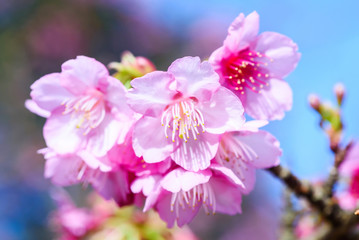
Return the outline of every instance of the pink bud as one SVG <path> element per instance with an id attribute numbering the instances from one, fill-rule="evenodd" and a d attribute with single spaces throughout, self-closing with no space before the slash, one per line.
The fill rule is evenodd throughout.
<path id="1" fill-rule="evenodd" d="M 310 94 L 308 98 L 309 103 L 312 108 L 318 111 L 319 111 L 319 108 L 321 104 L 320 100 L 318 96 L 314 94 Z"/>
<path id="2" fill-rule="evenodd" d="M 341 83 L 337 83 L 334 87 L 334 92 L 337 98 L 337 99 L 339 106 L 342 104 L 342 101 L 344 97 L 345 93 L 345 88 L 343 84 Z"/>

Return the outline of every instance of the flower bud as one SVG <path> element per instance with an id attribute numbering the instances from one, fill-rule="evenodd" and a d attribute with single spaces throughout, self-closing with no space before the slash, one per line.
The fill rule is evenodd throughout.
<path id="1" fill-rule="evenodd" d="M 154 65 L 151 61 L 144 57 L 139 56 L 135 57 L 131 52 L 127 51 L 126 51 L 122 54 L 121 61 L 122 62 L 112 62 L 107 66 L 111 69 L 113 69 L 117 71 L 113 76 L 118 79 L 128 88 L 130 88 L 130 81 L 135 78 L 143 76 L 148 73 L 156 70 L 156 69 Z"/>
<path id="2" fill-rule="evenodd" d="M 337 83 L 334 87 L 334 92 L 336 96 L 337 100 L 339 106 L 341 106 L 343 98 L 344 98 L 345 92 L 345 88 L 343 84 L 341 83 Z"/>
<path id="3" fill-rule="evenodd" d="M 314 94 L 310 94 L 308 98 L 309 103 L 312 108 L 317 111 L 319 111 L 320 106 L 321 104 L 320 100 L 318 96 Z"/>

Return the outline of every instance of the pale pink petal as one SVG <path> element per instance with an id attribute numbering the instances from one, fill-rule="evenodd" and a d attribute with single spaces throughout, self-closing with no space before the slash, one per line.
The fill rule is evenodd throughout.
<path id="1" fill-rule="evenodd" d="M 195 171 L 206 169 L 210 164 L 211 159 L 213 159 L 217 151 L 219 142 L 219 136 L 205 132 L 197 136 L 197 141 L 192 138 L 188 138 L 188 142 L 181 141 L 178 146 L 171 155 L 171 157 L 175 162 L 186 170 Z"/>
<path id="2" fill-rule="evenodd" d="M 233 215 L 242 212 L 241 207 L 242 198 L 241 195 L 242 195 L 238 187 L 237 187 L 233 185 L 225 179 L 223 178 L 211 178 L 210 182 L 209 183 L 213 189 L 214 192 L 216 197 L 216 212 L 218 212 Z"/>
<path id="3" fill-rule="evenodd" d="M 255 40 L 259 30 L 259 16 L 257 12 L 253 12 L 245 18 L 242 13 L 235 19 L 231 25 L 228 30 L 229 35 L 227 37 L 224 42 L 224 46 L 230 50 L 231 52 L 236 53 L 245 48 L 250 46 L 251 42 Z"/>
<path id="4" fill-rule="evenodd" d="M 69 91 L 62 87 L 60 83 L 61 75 L 60 73 L 53 73 L 44 76 L 38 80 L 34 82 L 31 86 L 32 91 L 31 91 L 30 95 L 34 102 L 42 109 L 51 112 L 57 108 L 67 100 L 73 96 Z"/>
<path id="5" fill-rule="evenodd" d="M 241 128 L 240 131 L 246 131 L 257 132 L 259 128 L 260 128 L 268 124 L 268 121 L 266 120 L 252 120 L 244 123 Z"/>
<path id="6" fill-rule="evenodd" d="M 106 100 L 108 104 L 112 107 L 115 107 L 117 111 L 121 114 L 126 115 L 131 115 L 127 117 L 130 117 L 133 113 L 132 108 L 131 110 L 126 102 L 127 100 L 126 98 L 127 90 L 123 84 L 118 80 L 112 77 L 108 77 L 107 80 L 109 85 L 106 91 Z"/>
<path id="7" fill-rule="evenodd" d="M 354 196 L 348 192 L 342 192 L 337 195 L 337 198 L 340 206 L 344 209 L 349 211 L 353 211 L 354 209 L 358 207 L 359 199 Z"/>
<path id="8" fill-rule="evenodd" d="M 150 176 L 146 176 L 138 178 L 132 183 L 131 187 L 131 191 L 134 193 L 141 193 L 141 192 L 145 195 L 143 196 L 148 196 L 155 191 L 155 190 L 159 183 L 162 178 L 162 176 L 160 175 L 148 175 Z"/>
<path id="9" fill-rule="evenodd" d="M 247 153 L 242 156 L 248 163 L 257 168 L 266 168 L 278 165 L 280 161 L 280 157 L 282 152 L 279 146 L 279 141 L 273 136 L 269 133 L 265 131 L 261 131 L 255 132 L 247 132 L 239 134 L 235 136 L 242 144 L 242 149 Z"/>
<path id="10" fill-rule="evenodd" d="M 242 169 L 243 178 L 242 179 L 244 186 L 244 188 L 241 188 L 241 192 L 245 194 L 247 194 L 251 192 L 254 189 L 256 180 L 256 170 L 255 168 L 251 166 L 248 166 L 244 169 Z M 239 175 L 238 177 L 240 177 Z"/>
<path id="11" fill-rule="evenodd" d="M 277 79 L 272 78 L 269 82 L 269 87 L 261 90 L 261 93 L 257 93 L 250 91 L 246 91 L 247 96 L 244 105 L 246 113 L 252 117 L 256 119 L 267 120 L 279 120 L 283 118 L 285 114 L 285 111 L 289 111 L 292 106 L 292 91 L 290 87 L 287 82 Z"/>
<path id="12" fill-rule="evenodd" d="M 75 59 L 69 60 L 63 63 L 62 68 L 61 79 L 61 83 L 64 87 L 75 95 L 84 94 L 88 88 L 96 88 L 102 91 L 107 88 L 107 80 L 109 73 L 106 67 L 101 63 L 92 58 L 84 56 L 79 56 Z"/>
<path id="13" fill-rule="evenodd" d="M 192 97 L 196 97 L 200 101 L 209 100 L 215 90 L 220 86 L 219 82 L 219 78 L 218 74 L 214 71 L 210 63 L 206 61 L 201 63 L 200 57 L 184 57 L 173 62 L 167 71 L 174 75 L 177 83 L 177 90 L 185 96 Z"/>
<path id="14" fill-rule="evenodd" d="M 244 114 L 244 109 L 238 97 L 234 95 L 231 91 L 221 86 L 214 94 L 211 100 L 202 104 L 201 109 L 204 118 L 206 131 L 211 133 L 218 134 L 224 133 L 226 131 L 230 131 L 239 130 L 245 121 Z"/>
<path id="15" fill-rule="evenodd" d="M 208 182 L 212 175 L 211 171 L 207 170 L 196 172 L 187 171 L 181 168 L 177 168 L 166 175 L 161 182 L 161 186 L 166 190 L 173 193 L 176 193 L 182 190 L 187 191 L 191 189 L 200 184 Z"/>
<path id="16" fill-rule="evenodd" d="M 228 179 L 227 180 L 240 187 L 244 188 L 244 185 L 242 180 L 237 176 L 234 173 L 231 169 L 224 166 L 223 166 L 216 164 L 211 164 L 210 168 L 215 171 L 216 174 L 224 177 Z"/>
<path id="17" fill-rule="evenodd" d="M 135 152 L 138 157 L 143 156 L 144 161 L 148 163 L 152 163 L 159 162 L 164 160 L 172 153 L 173 149 L 173 144 L 170 140 L 166 138 L 164 132 L 164 128 L 158 118 L 147 117 L 143 117 L 136 123 L 133 132 L 133 147 Z"/>
<path id="18" fill-rule="evenodd" d="M 186 205 L 182 208 L 179 208 L 178 213 L 177 215 L 175 211 L 171 212 L 171 195 L 173 194 L 166 194 L 165 196 L 161 198 L 161 199 L 156 206 L 156 209 L 160 216 L 163 221 L 167 222 L 167 227 L 170 228 L 174 226 L 175 221 L 177 221 L 177 225 L 180 227 L 188 223 L 195 217 L 197 213 L 200 208 L 201 204 L 198 204 L 193 208 Z"/>
<path id="19" fill-rule="evenodd" d="M 62 186 L 66 186 L 78 183 L 80 180 L 78 177 L 79 173 L 79 169 L 81 169 L 83 162 L 78 156 L 74 155 L 56 155 L 47 159 L 45 165 L 45 178 L 50 178 L 53 184 Z"/>
<path id="20" fill-rule="evenodd" d="M 78 119 L 72 117 L 71 114 L 63 114 L 64 108 L 60 108 L 55 110 L 52 114 L 47 120 L 43 129 L 44 138 L 48 147 L 52 149 L 56 152 L 60 154 L 74 153 L 82 147 L 84 143 L 85 136 L 83 136 L 82 132 L 76 127 L 78 123 Z"/>
<path id="21" fill-rule="evenodd" d="M 30 111 L 33 113 L 45 118 L 48 118 L 50 116 L 51 112 L 43 109 L 38 106 L 33 100 L 27 99 L 25 102 L 25 107 Z"/>
<path id="22" fill-rule="evenodd" d="M 136 112 L 150 116 L 159 116 L 163 112 L 166 107 L 172 100 L 176 93 L 174 90 L 170 89 L 174 82 L 174 76 L 166 72 L 157 71 L 146 74 L 144 77 L 137 78 L 131 81 L 132 89 L 128 92 L 127 97 L 127 102 Z"/>
<path id="23" fill-rule="evenodd" d="M 87 151 L 80 151 L 76 154 L 91 168 L 94 169 L 98 169 L 103 172 L 107 172 L 111 170 L 112 168 L 111 166 L 104 163 L 100 158 L 96 157 L 92 154 Z"/>
<path id="24" fill-rule="evenodd" d="M 282 78 L 286 76 L 295 69 L 297 65 L 301 55 L 297 52 L 298 48 L 296 44 L 289 38 L 281 34 L 273 32 L 264 32 L 258 36 L 254 49 L 257 52 L 259 52 L 269 58 L 272 59 L 266 68 L 268 69 L 271 77 L 276 78 Z"/>
<path id="25" fill-rule="evenodd" d="M 130 130 L 130 126 L 126 125 L 119 121 L 110 114 L 106 114 L 104 119 L 99 126 L 91 130 L 88 136 L 84 136 L 88 139 L 87 146 L 87 150 L 96 156 L 99 157 L 106 155 L 109 150 L 116 144 L 117 140 L 120 135 L 125 136 L 128 132 Z"/>

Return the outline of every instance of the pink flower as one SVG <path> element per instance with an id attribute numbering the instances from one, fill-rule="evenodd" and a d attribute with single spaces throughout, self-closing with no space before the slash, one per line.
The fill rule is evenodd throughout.
<path id="1" fill-rule="evenodd" d="M 209 59 L 214 68 L 219 74 L 221 78 L 221 84 L 234 92 L 241 100 L 247 114 L 256 119 L 269 119 L 267 120 L 282 119 L 284 116 L 284 111 L 290 110 L 292 105 L 292 92 L 288 84 L 282 80 L 287 75 L 295 68 L 301 55 L 297 52 L 297 46 L 292 40 L 285 36 L 274 32 L 265 32 L 257 36 L 259 27 L 259 17 L 257 13 L 253 12 L 245 18 L 241 13 L 233 22 L 228 30 L 228 35 L 224 42 L 223 46 L 213 52 Z"/>
<path id="2" fill-rule="evenodd" d="M 56 228 L 60 227 L 58 230 L 61 235 L 61 239 L 66 240 L 71 240 L 80 239 L 84 236 L 90 231 L 94 229 L 99 225 L 97 217 L 92 214 L 88 209 L 82 208 L 77 208 L 72 201 L 67 193 L 62 189 L 56 189 L 52 193 L 53 198 L 56 202 L 58 206 L 58 209 L 52 217 L 52 220 Z"/>
<path id="3" fill-rule="evenodd" d="M 170 157 L 178 164 L 187 170 L 198 171 L 206 168 L 210 165 L 210 161 L 215 155 L 218 149 L 219 135 L 226 131 L 238 129 L 244 123 L 243 108 L 238 98 L 228 90 L 220 86 L 218 76 L 208 62 L 201 63 L 199 57 L 184 57 L 173 62 L 167 72 L 156 71 L 131 81 L 133 88 L 128 95 L 128 104 L 137 112 L 144 116 L 136 123 L 133 134 L 133 147 L 137 156 L 143 156 L 144 161 L 148 163 L 160 162 Z"/>
<path id="4" fill-rule="evenodd" d="M 125 101 L 126 88 L 117 80 L 109 76 L 108 70 L 100 63 L 94 59 L 79 55 L 76 59 L 65 62 L 62 66 L 62 72 L 49 74 L 36 81 L 31 87 L 32 91 L 31 93 L 32 101 L 27 103 L 28 108 L 42 116 L 48 117 L 44 129 L 44 137 L 48 147 L 60 154 L 74 153 L 83 149 L 98 157 L 104 156 L 117 142 L 122 143 L 134 120 L 132 111 L 128 107 Z"/>
<path id="5" fill-rule="evenodd" d="M 196 172 L 187 171 L 182 168 L 177 168 L 169 172 L 163 177 L 159 175 L 155 175 L 139 178 L 132 183 L 131 190 L 135 193 L 143 192 L 146 197 L 144 212 L 154 206 L 163 220 L 167 222 L 168 227 L 172 227 L 176 221 L 180 227 L 191 221 L 201 207 L 209 214 L 210 212 L 214 213 L 219 212 L 233 215 L 241 212 L 241 193 L 239 188 L 244 188 L 242 181 L 229 169 L 212 163 L 209 169 Z"/>
<path id="6" fill-rule="evenodd" d="M 355 209 L 358 205 L 359 201 L 359 144 L 355 143 L 349 150 L 344 161 L 340 166 L 339 171 L 342 176 L 348 178 L 349 182 L 349 186 L 345 191 L 338 194 L 337 196 L 340 206 L 347 210 L 351 210 Z"/>
<path id="7" fill-rule="evenodd" d="M 133 203 L 133 195 L 130 191 L 129 184 L 130 186 L 130 173 L 124 168 L 118 165 L 114 165 L 108 157 L 96 158 L 87 152 L 81 151 L 75 154 L 63 154 L 61 155 L 56 153 L 50 149 L 43 149 L 38 152 L 43 153 L 46 160 L 45 169 L 45 177 L 51 179 L 52 183 L 61 186 L 67 186 L 80 183 L 87 184 L 91 184 L 102 197 L 106 199 L 114 199 L 119 206 L 127 205 Z"/>
<path id="8" fill-rule="evenodd" d="M 279 143 L 276 138 L 266 131 L 259 130 L 257 129 L 267 123 L 264 121 L 251 121 L 245 123 L 240 131 L 228 132 L 222 135 L 218 151 L 215 158 L 218 163 L 232 170 L 238 178 L 242 180 L 245 187 L 242 192 L 245 193 L 252 191 L 255 183 L 255 170 L 257 169 L 268 168 L 279 164 L 281 154 L 281 150 L 279 147 Z"/>

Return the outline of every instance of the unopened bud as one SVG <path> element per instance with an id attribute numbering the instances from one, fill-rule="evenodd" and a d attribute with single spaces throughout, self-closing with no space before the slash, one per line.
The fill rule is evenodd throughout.
<path id="1" fill-rule="evenodd" d="M 309 103 L 311 107 L 317 111 L 319 111 L 320 106 L 321 104 L 320 100 L 318 96 L 314 94 L 310 94 L 308 98 Z"/>
<path id="2" fill-rule="evenodd" d="M 121 81 L 126 87 L 130 88 L 130 81 L 135 78 L 144 76 L 147 73 L 155 71 L 156 69 L 154 65 L 151 61 L 144 57 L 139 56 L 135 57 L 131 52 L 127 51 L 123 53 L 121 58 L 121 62 L 113 62 L 108 65 L 109 68 L 117 71 L 113 76 Z"/>
<path id="3" fill-rule="evenodd" d="M 334 92 L 336 96 L 337 100 L 339 106 L 341 106 L 345 93 L 345 88 L 343 84 L 341 83 L 337 83 L 334 87 Z"/>

